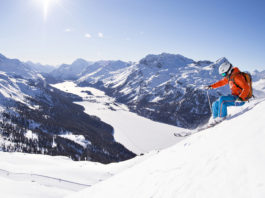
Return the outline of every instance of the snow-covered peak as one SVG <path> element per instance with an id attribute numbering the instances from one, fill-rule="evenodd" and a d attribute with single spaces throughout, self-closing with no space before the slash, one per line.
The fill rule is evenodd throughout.
<path id="1" fill-rule="evenodd" d="M 207 68 L 210 70 L 213 70 L 209 73 L 212 75 L 219 75 L 219 66 L 224 63 L 230 63 L 227 58 L 223 57 L 221 58 L 216 61 L 211 63 L 212 62 L 209 62 L 210 64 L 204 68 L 208 69 Z"/>
<path id="2" fill-rule="evenodd" d="M 143 65 L 145 65 L 153 67 L 164 68 L 177 67 L 181 67 L 185 66 L 194 62 L 192 59 L 190 59 L 178 54 L 177 55 L 165 53 L 161 53 L 163 54 L 155 55 L 147 55 L 145 58 L 141 59 L 139 63 Z"/>
<path id="3" fill-rule="evenodd" d="M 23 78 L 30 79 L 34 79 L 41 78 L 40 74 L 34 69 L 32 68 L 28 65 L 22 62 L 17 59 L 11 59 L 4 57 L 6 56 L 1 55 L 0 58 L 0 71 L 6 72 L 9 75 L 17 76 L 21 76 Z"/>
<path id="4" fill-rule="evenodd" d="M 114 61 L 110 60 L 108 61 L 98 61 L 93 64 L 89 65 L 81 74 L 80 76 L 81 76 L 78 80 L 78 82 L 95 82 L 101 80 L 105 80 L 114 75 L 114 74 L 118 74 L 122 72 L 120 71 L 127 68 L 133 63 L 121 61 L 120 60 Z"/>
<path id="5" fill-rule="evenodd" d="M 81 58 L 76 59 L 72 64 L 74 67 L 82 67 L 82 65 L 84 66 L 88 66 L 87 65 L 92 63 L 90 62 L 89 62 Z"/>
<path id="6" fill-rule="evenodd" d="M 102 68 L 104 67 L 110 69 L 120 69 L 128 66 L 129 63 L 119 60 L 115 61 L 111 60 L 100 60 L 102 61 L 98 61 L 92 64 L 88 67 L 86 69 L 83 73 L 84 74 L 88 73 L 93 68 Z"/>
<path id="7" fill-rule="evenodd" d="M 29 98 L 33 98 L 41 92 L 34 87 L 27 84 L 29 84 L 28 80 L 20 78 L 15 78 L 11 76 L 13 75 L 8 75 L 7 73 L 3 72 L 0 71 L 0 106 L 5 104 L 6 101 L 14 101 L 19 102 L 25 104 L 29 103 L 28 100 Z"/>
<path id="8" fill-rule="evenodd" d="M 1 54 L 0 54 L 0 60 L 5 59 L 7 58 L 3 55 Z"/>
<path id="9" fill-rule="evenodd" d="M 80 74 L 91 64 L 93 63 L 91 62 L 89 62 L 83 59 L 80 58 L 76 60 L 71 64 L 63 64 L 58 68 L 52 71 L 51 74 L 53 76 L 61 80 L 68 80 L 77 79 Z"/>
<path id="10" fill-rule="evenodd" d="M 221 65 L 222 63 L 229 62 L 226 57 L 223 57 L 219 59 L 216 61 L 216 64 Z"/>
<path id="11" fill-rule="evenodd" d="M 199 123 L 201 118 L 207 119 L 208 111 L 206 93 L 202 88 L 204 85 L 208 85 L 218 81 L 222 78 L 218 72 L 219 65 L 228 60 L 225 58 L 220 59 L 215 62 L 207 61 L 200 61 L 196 62 L 181 55 L 176 55 L 164 53 L 159 55 L 149 55 L 142 59 L 139 63 L 124 65 L 124 67 L 117 66 L 110 70 L 111 67 L 102 66 L 104 62 L 98 62 L 88 67 L 78 80 L 77 83 L 82 86 L 93 85 L 104 90 L 108 89 L 108 93 L 130 106 L 132 110 L 150 118 L 182 127 L 196 127 Z M 228 87 L 224 87 L 217 90 L 225 93 L 229 93 Z M 211 91 L 210 95 L 217 97 L 219 94 L 215 91 Z M 171 112 L 170 114 L 162 115 L 165 112 Z M 194 119 L 197 114 L 199 119 Z M 170 107 L 166 105 L 170 103 Z M 166 111 L 163 109 L 171 109 Z M 191 108 L 192 104 L 195 107 Z"/>
<path id="12" fill-rule="evenodd" d="M 252 78 L 253 76 L 252 80 L 255 81 L 262 80 L 260 79 L 265 79 L 265 70 L 261 71 L 255 70 L 252 74 Z"/>
<path id="13" fill-rule="evenodd" d="M 204 61 L 199 61 L 195 63 L 199 66 L 206 66 L 212 64 L 213 64 L 213 62 L 206 60 L 202 60 Z"/>
<path id="14" fill-rule="evenodd" d="M 33 63 L 32 61 L 28 61 L 25 63 L 35 70 L 41 73 L 48 73 L 52 71 L 56 68 L 55 66 L 47 65 L 43 65 L 40 63 Z"/>

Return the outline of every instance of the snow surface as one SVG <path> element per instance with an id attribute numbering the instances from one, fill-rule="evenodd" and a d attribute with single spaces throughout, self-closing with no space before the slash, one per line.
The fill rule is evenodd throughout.
<path id="1" fill-rule="evenodd" d="M 29 138 L 27 139 L 37 140 L 38 139 L 38 135 L 34 133 L 30 130 L 27 130 L 26 135 L 25 133 L 25 137 Z"/>
<path id="2" fill-rule="evenodd" d="M 87 147 L 87 145 L 91 144 L 91 142 L 85 139 L 86 138 L 82 135 L 75 135 L 71 133 L 64 133 L 66 134 L 62 134 L 58 136 L 65 138 L 66 139 L 68 139 L 78 144 L 79 144 L 85 148 Z"/>
<path id="3" fill-rule="evenodd" d="M 55 157 L 44 155 L 0 152 L 0 187 L 1 197 L 12 198 L 61 198 L 71 194 L 115 175 L 122 171 L 131 167 L 155 154 L 155 151 L 144 156 L 139 156 L 133 159 L 123 162 L 106 165 L 98 163 L 85 161 L 76 162 L 71 160 L 68 158 L 59 156 Z"/>
<path id="4" fill-rule="evenodd" d="M 82 105 L 85 109 L 85 112 L 90 115 L 94 115 L 98 116 L 101 120 L 113 126 L 114 128 L 114 137 L 116 141 L 121 143 L 127 148 L 133 152 L 137 154 L 144 153 L 154 150 L 159 150 L 170 146 L 178 142 L 184 138 L 173 138 L 173 133 L 180 133 L 188 130 L 177 127 L 161 123 L 155 122 L 149 119 L 140 116 L 134 113 L 128 111 L 127 106 L 115 102 L 115 99 L 105 95 L 105 93 L 101 91 L 94 88 L 88 87 L 79 87 L 74 83 L 70 81 L 65 82 L 61 83 L 53 85 L 53 86 L 66 92 L 72 93 L 78 95 L 82 97 L 84 101 L 75 103 Z M 88 90 L 91 94 L 87 94 Z"/>
<path id="5" fill-rule="evenodd" d="M 59 68 L 53 70 L 50 74 L 57 78 L 69 79 L 76 78 L 76 76 L 80 75 L 84 69 L 92 64 L 92 62 L 89 62 L 83 59 L 80 58 L 76 60 L 71 64 L 70 65 L 66 64 L 62 64 Z"/>
<path id="6" fill-rule="evenodd" d="M 255 99 L 241 107 L 231 107 L 228 111 L 231 117 L 213 128 L 192 135 L 171 147 L 160 151 L 154 151 L 127 161 L 105 165 L 88 161 L 75 162 L 65 157 L 54 157 L 43 155 L 16 153 L 8 153 L 0 152 L 0 185 L 1 197 L 43 198 L 58 197 L 77 198 L 86 197 L 101 198 L 108 197 L 145 198 L 149 197 L 158 198 L 173 198 L 177 197 L 186 198 L 213 198 L 229 198 L 233 197 L 248 198 L 263 198 L 265 194 L 265 151 L 264 147 L 265 129 L 264 115 L 265 103 L 262 99 Z M 55 86 L 66 86 L 69 91 L 78 94 L 83 94 L 84 103 L 89 103 L 89 108 L 98 113 L 103 112 L 112 117 L 117 116 L 116 126 L 127 119 L 132 119 L 136 125 L 141 117 L 135 118 L 129 113 L 126 106 L 116 103 L 113 98 L 106 97 L 103 92 L 90 88 L 79 88 L 73 83 L 66 82 Z M 146 119 L 141 121 L 144 126 L 150 121 Z M 159 127 L 152 122 L 153 130 Z M 171 136 L 172 140 L 178 141 L 175 137 Z M 116 112 L 116 114 L 107 113 L 108 111 Z M 137 128 L 132 125 L 126 128 Z M 145 139 L 145 130 L 142 135 Z"/>
<path id="7" fill-rule="evenodd" d="M 9 75 L 20 76 L 27 79 L 37 79 L 41 76 L 42 79 L 43 77 L 33 68 L 29 66 L 29 65 L 22 62 L 17 59 L 10 59 L 0 54 L 0 71 L 2 71 L 8 73 Z"/>
<path id="8" fill-rule="evenodd" d="M 178 96 L 180 98 L 180 93 L 184 93 L 188 87 L 199 88 L 203 88 L 204 85 L 210 84 L 220 80 L 220 76 L 218 70 L 219 65 L 229 61 L 225 58 L 219 58 L 216 62 L 204 61 L 195 62 L 195 61 L 178 54 L 177 55 L 171 54 L 163 53 L 158 55 L 148 55 L 142 59 L 137 63 L 127 64 L 123 63 L 123 67 L 115 62 L 112 62 L 118 65 L 115 67 L 105 67 L 100 64 L 95 68 L 99 71 L 92 70 L 88 67 L 87 72 L 83 73 L 79 79 L 76 82 L 81 84 L 87 82 L 91 84 L 102 83 L 105 88 L 118 88 L 119 93 L 123 96 L 130 97 L 130 102 L 137 101 L 144 95 L 153 95 L 153 97 L 148 97 L 149 102 L 155 102 Z M 226 93 L 230 93 L 225 87 L 218 89 Z M 173 88 L 167 91 L 169 85 Z M 216 92 L 212 90 L 211 94 L 216 94 Z M 174 92 L 176 96 L 173 97 Z M 159 98 L 155 97 L 159 96 Z"/>
<path id="9" fill-rule="evenodd" d="M 5 105 L 5 102 L 9 100 L 13 100 L 25 104 L 30 108 L 36 109 L 38 107 L 30 105 L 30 103 L 27 98 L 33 98 L 39 95 L 40 95 L 41 91 L 36 88 L 36 87 L 28 85 L 28 81 L 24 79 L 12 77 L 12 76 L 5 72 L 0 71 L 0 105 Z"/>
<path id="10" fill-rule="evenodd" d="M 174 198 L 178 197 L 185 198 L 240 198 L 263 198 L 265 195 L 265 151 L 264 147 L 265 131 L 264 113 L 265 109 L 265 102 L 257 103 L 257 101 L 253 101 L 245 107 L 247 109 L 239 114 L 230 111 L 232 118 L 225 121 L 215 127 L 193 135 L 170 148 L 166 149 L 129 169 L 111 178 L 75 194 L 66 197 L 69 198 L 78 198 L 91 197 L 96 198 L 111 197 L 142 198 Z"/>
<path id="11" fill-rule="evenodd" d="M 257 90 L 261 91 L 265 91 L 265 79 L 261 79 L 258 81 L 253 83 L 253 87 Z"/>

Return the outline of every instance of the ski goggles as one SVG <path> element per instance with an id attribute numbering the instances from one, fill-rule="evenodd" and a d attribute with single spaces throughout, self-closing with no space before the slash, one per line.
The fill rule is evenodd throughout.
<path id="1" fill-rule="evenodd" d="M 220 74 L 224 77 L 228 74 L 225 72 L 225 73 Z"/>

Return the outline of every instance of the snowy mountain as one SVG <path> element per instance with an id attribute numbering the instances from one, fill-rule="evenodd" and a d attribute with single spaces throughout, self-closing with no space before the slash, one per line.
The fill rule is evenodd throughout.
<path id="1" fill-rule="evenodd" d="M 255 94 L 261 97 L 264 96 L 265 96 L 265 70 L 261 71 L 259 71 L 255 70 L 252 74 L 253 78 L 253 87 L 255 88 L 256 92 Z"/>
<path id="2" fill-rule="evenodd" d="M 265 193 L 265 151 L 264 147 L 265 129 L 264 116 L 265 106 L 265 102 L 255 101 L 242 107 L 236 107 L 231 111 L 232 117 L 215 127 L 193 135 L 170 148 L 166 149 L 128 169 L 102 182 L 96 184 L 78 193 L 71 194 L 66 198 L 79 198 L 90 197 L 97 198 L 108 197 L 145 198 L 149 197 L 158 198 L 173 198 L 177 197 L 188 198 L 200 197 L 207 198 L 228 198 L 233 197 L 250 198 L 263 198 Z"/>
<path id="3" fill-rule="evenodd" d="M 253 72 L 253 84 L 257 97 L 241 107 L 230 107 L 228 111 L 230 117 L 217 126 L 199 133 L 195 130 L 188 130 L 193 135 L 183 138 L 176 137 L 171 134 L 175 132 L 181 133 L 186 130 L 171 125 L 177 125 L 192 128 L 206 120 L 210 114 L 206 92 L 201 87 L 220 79 L 218 68 L 221 63 L 228 61 L 225 57 L 214 62 L 206 61 L 194 61 L 181 55 L 162 54 L 147 56 L 138 63 L 128 63 L 120 61 L 102 61 L 80 68 L 80 72 L 74 76 L 76 83 L 71 81 L 50 85 L 35 71 L 29 70 L 29 77 L 23 77 L 9 68 L 16 69 L 20 62 L 0 56 L 4 63 L 12 62 L 11 67 L 0 67 L 0 159 L 0 178 L 1 194 L 5 197 L 80 197 L 144 197 L 161 197 L 165 198 L 176 197 L 218 197 L 248 197 L 263 198 L 265 193 L 265 156 L 263 142 L 265 135 L 263 116 L 265 108 L 264 95 L 265 84 L 263 72 Z M 75 160 L 90 160 L 81 162 L 75 162 L 63 157 L 54 157 L 37 154 L 61 155 L 69 157 Z M 167 125 L 138 116 L 128 109 L 146 117 L 172 124 Z M 221 93 L 209 90 L 211 101 Z M 117 162 L 128 159 L 132 160 L 104 165 L 92 162 L 93 161 L 104 163 Z M 35 153 L 30 155 L 2 151 L 12 151 Z M 222 93 L 228 93 L 228 89 L 224 86 Z M 145 153 L 136 157 L 134 153 Z"/>
<path id="4" fill-rule="evenodd" d="M 134 124 L 127 124 L 125 118 L 135 121 L 141 125 L 147 122 L 128 112 L 126 108 L 147 118 L 177 126 L 188 128 L 194 128 L 208 119 L 210 115 L 210 111 L 207 96 L 205 90 L 201 89 L 203 85 L 207 85 L 220 79 L 218 72 L 219 65 L 229 60 L 222 58 L 215 62 L 205 61 L 194 61 L 181 55 L 163 54 L 157 55 L 148 55 L 138 63 L 118 61 L 101 61 L 90 63 L 80 59 L 76 60 L 72 65 L 65 65 L 57 69 L 58 81 L 70 74 L 73 74 L 72 78 L 81 86 L 90 86 L 83 89 L 80 95 L 73 92 L 67 87 L 59 87 L 63 92 L 50 86 L 38 72 L 17 60 L 9 59 L 0 55 L 1 65 L 0 102 L 3 141 L 2 149 L 9 151 L 16 150 L 29 152 L 71 156 L 74 160 L 85 159 L 106 163 L 123 160 L 136 156 L 127 149 L 139 154 L 158 148 L 164 148 L 176 142 L 168 139 L 177 128 L 168 129 L 168 127 L 151 122 L 145 126 L 156 125 L 158 130 L 155 132 L 147 127 L 138 128 L 137 132 L 133 132 Z M 258 75 L 254 74 L 256 92 L 259 97 L 264 95 L 264 81 L 261 71 Z M 90 87 L 95 87 L 100 89 L 110 96 L 110 100 L 106 95 L 94 95 Z M 219 90 L 209 92 L 211 102 L 221 94 Z M 145 144 L 147 137 L 145 130 L 153 134 L 151 144 Z M 126 109 L 122 117 L 113 112 L 124 108 Z M 36 145 L 36 138 L 30 141 L 28 137 L 36 137 L 36 133 L 40 136 Z M 222 93 L 228 93 L 230 91 L 226 87 L 221 89 Z M 111 111 L 99 111 L 100 107 Z M 121 120 L 125 120 L 123 125 L 118 124 Z M 64 146 L 58 147 L 57 140 Z M 115 125 L 115 129 L 106 123 Z M 8 126 L 11 132 L 6 133 Z M 162 129 L 167 132 L 161 133 Z M 80 105 L 73 104 L 74 101 Z M 137 137 L 131 134 L 138 134 Z M 16 134 L 16 130 L 21 132 Z M 119 120 L 112 119 L 119 118 Z"/>
<path id="5" fill-rule="evenodd" d="M 101 121 L 98 117 L 89 115 L 84 112 L 84 108 L 72 102 L 83 99 L 73 94 L 68 94 L 51 87 L 43 79 L 26 79 L 16 75 L 11 70 L 7 72 L 0 72 L 0 150 L 5 151 L 16 151 L 30 153 L 37 153 L 53 155 L 61 155 L 68 156 L 75 160 L 84 160 L 97 161 L 103 163 L 107 163 L 119 161 L 134 157 L 135 155 L 120 144 L 115 141 L 113 137 L 113 127 Z"/>
<path id="6" fill-rule="evenodd" d="M 34 63 L 30 61 L 29 61 L 25 63 L 35 70 L 40 73 L 49 73 L 55 69 L 56 68 L 55 66 L 47 65 L 43 65 L 39 63 Z"/>
<path id="7" fill-rule="evenodd" d="M 265 79 L 265 70 L 261 71 L 255 70 L 252 74 L 254 83 L 255 82 L 261 80 L 261 79 Z"/>
<path id="8" fill-rule="evenodd" d="M 225 58 L 221 58 L 215 62 L 207 61 L 195 61 L 178 54 L 178 55 L 164 53 L 157 55 L 148 55 L 137 63 L 117 61 L 100 61 L 90 64 L 84 61 L 80 70 L 77 73 L 69 72 L 74 75 L 68 77 L 69 68 L 75 68 L 74 64 L 61 67 L 52 73 L 56 80 L 68 80 L 66 79 L 76 80 L 79 86 L 90 87 L 94 87 L 100 89 L 110 96 L 116 98 L 117 102 L 126 104 L 132 112 L 136 112 L 140 115 L 153 120 L 185 128 L 195 128 L 202 123 L 207 122 L 210 116 L 210 111 L 207 93 L 203 88 L 203 86 L 211 84 L 221 79 L 218 70 L 219 66 L 225 62 L 230 62 Z M 230 93 L 228 86 L 209 91 L 211 103 L 221 95 Z M 263 77 L 262 72 L 253 72 L 253 81 L 258 81 Z M 257 96 L 264 93 L 258 91 Z M 51 82 L 59 82 L 53 79 Z"/>
<path id="9" fill-rule="evenodd" d="M 100 69 L 101 72 L 94 72 L 94 70 L 78 79 L 77 82 L 80 86 L 93 86 L 105 91 L 109 95 L 116 98 L 118 102 L 124 103 L 129 106 L 130 110 L 150 119 L 186 128 L 194 128 L 203 122 L 207 121 L 210 115 L 210 111 L 207 99 L 206 91 L 202 89 L 203 85 L 208 85 L 220 79 L 218 72 L 218 66 L 224 62 L 228 62 L 227 58 L 221 58 L 214 63 L 209 61 L 200 61 L 196 62 L 181 55 L 176 55 L 163 53 L 159 55 L 148 55 L 137 63 L 124 65 L 126 67 L 114 67 L 110 72 Z M 222 93 L 228 93 L 229 91 L 226 87 L 209 92 L 212 101 Z"/>
<path id="10" fill-rule="evenodd" d="M 70 65 L 65 64 L 61 65 L 58 69 L 53 70 L 50 74 L 51 74 L 51 76 L 60 81 L 67 80 L 76 80 L 80 78 L 80 82 L 83 79 L 94 81 L 98 81 L 102 79 L 100 78 L 105 78 L 108 76 L 113 76 L 117 70 L 128 67 L 131 63 L 132 62 L 114 61 L 105 61 L 89 62 L 82 59 L 78 59 L 75 61 Z"/>
<path id="11" fill-rule="evenodd" d="M 213 83 L 223 78 L 218 74 L 218 69 L 221 64 L 225 62 L 230 62 L 225 58 L 221 58 L 215 62 L 207 61 L 197 61 L 178 55 L 164 53 L 159 55 L 148 55 L 137 63 L 128 64 L 123 67 L 118 67 L 111 68 L 111 72 L 99 69 L 100 72 L 93 70 L 88 72 L 76 81 L 81 86 L 92 86 L 100 89 L 104 91 L 109 95 L 116 98 L 116 100 L 129 106 L 130 110 L 153 120 L 186 128 L 195 128 L 209 119 L 210 115 L 209 100 L 208 102 L 207 93 L 202 87 Z M 221 95 L 230 93 L 228 86 L 209 91 L 211 103 Z M 254 72 L 253 79 L 260 79 L 262 75 L 259 72 L 259 78 Z"/>
<path id="12" fill-rule="evenodd" d="M 168 148 L 151 152 L 126 161 L 104 165 L 99 163 L 84 161 L 73 161 L 68 158 L 59 156 L 55 157 L 43 155 L 0 152 L 0 176 L 1 196 L 8 197 L 47 198 L 55 197 L 59 198 L 108 197 L 170 198 L 181 197 L 192 198 L 196 197 L 213 198 L 228 198 L 233 197 L 252 198 L 263 198 L 265 191 L 265 174 L 264 170 L 265 162 L 265 151 L 263 141 L 265 137 L 265 124 L 263 120 L 263 116 L 265 109 L 265 104 L 264 100 L 253 100 L 241 107 L 229 107 L 231 117 L 213 128 L 193 134 L 182 141 Z"/>
<path id="13" fill-rule="evenodd" d="M 88 81 L 95 84 L 105 79 L 113 76 L 120 73 L 120 70 L 125 69 L 126 69 L 133 63 L 129 62 L 124 62 L 119 60 L 117 61 L 98 61 L 87 67 L 80 75 L 78 82 Z"/>
<path id="14" fill-rule="evenodd" d="M 70 64 L 63 64 L 58 68 L 54 70 L 50 73 L 51 75 L 59 80 L 74 80 L 78 78 L 80 76 L 84 69 L 86 69 L 90 64 L 91 66 L 92 62 L 89 62 L 83 59 L 78 59 L 73 62 L 73 63 L 69 65 Z"/>
<path id="15" fill-rule="evenodd" d="M 28 65 L 22 62 L 17 59 L 10 59 L 0 54 L 0 71 L 6 72 L 9 75 L 15 76 L 19 76 L 28 79 L 35 79 L 42 78 L 42 77 L 36 70 L 32 68 Z"/>

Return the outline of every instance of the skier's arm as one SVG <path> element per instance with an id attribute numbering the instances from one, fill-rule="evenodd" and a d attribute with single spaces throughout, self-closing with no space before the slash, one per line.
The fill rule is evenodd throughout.
<path id="1" fill-rule="evenodd" d="M 243 76 L 244 75 L 238 75 L 236 76 L 235 76 L 234 80 L 237 85 L 242 88 L 242 91 L 240 95 L 239 96 L 242 100 L 246 100 L 244 99 L 248 96 L 250 89 L 250 88 L 248 84 Z"/>
<path id="2" fill-rule="evenodd" d="M 221 87 L 227 84 L 228 84 L 229 81 L 228 78 L 224 77 L 226 78 L 224 78 L 221 80 L 211 85 L 210 86 L 215 89 L 216 88 Z"/>

